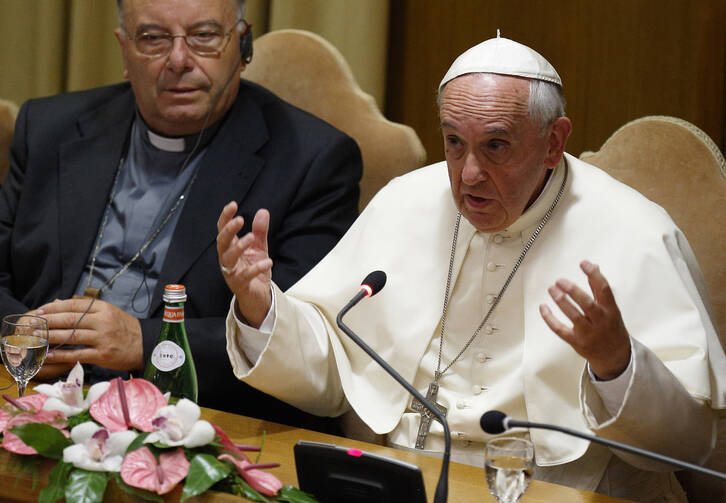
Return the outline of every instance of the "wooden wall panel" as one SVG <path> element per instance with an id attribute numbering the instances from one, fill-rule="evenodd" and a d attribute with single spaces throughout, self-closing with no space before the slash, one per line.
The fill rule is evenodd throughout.
<path id="1" fill-rule="evenodd" d="M 723 148 L 725 139 L 726 2 L 721 0 L 560 0 L 556 2 L 541 0 L 391 0 L 389 68 L 387 87 L 386 115 L 392 120 L 410 125 L 418 132 L 427 150 L 430 163 L 443 159 L 435 99 L 438 82 L 457 55 L 477 43 L 495 35 L 498 27 L 504 36 L 533 47 L 553 64 L 563 78 L 565 95 L 568 101 L 568 114 L 575 126 L 567 148 L 569 152 L 578 155 L 584 150 L 597 150 L 612 132 L 627 121 L 646 115 L 671 115 L 686 119 L 704 130 Z"/>

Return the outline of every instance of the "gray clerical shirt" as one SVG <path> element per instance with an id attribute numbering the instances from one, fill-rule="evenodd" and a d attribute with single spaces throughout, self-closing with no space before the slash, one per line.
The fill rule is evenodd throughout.
<path id="1" fill-rule="evenodd" d="M 106 209 L 107 219 L 105 226 L 101 226 L 76 290 L 76 294 L 82 294 L 87 287 L 100 288 L 137 253 L 159 227 L 179 198 L 185 196 L 165 226 L 137 260 L 108 287 L 104 290 L 100 298 L 139 318 L 148 318 L 151 301 L 174 230 L 190 187 L 189 183 L 199 167 L 207 143 L 216 131 L 206 130 L 204 141 L 194 150 L 199 134 L 178 138 L 166 138 L 152 132 L 137 112 L 132 128 L 127 155 L 121 161 L 113 199 Z M 98 250 L 89 285 L 92 258 L 97 246 Z M 192 151 L 197 152 L 190 161 L 186 161 Z"/>

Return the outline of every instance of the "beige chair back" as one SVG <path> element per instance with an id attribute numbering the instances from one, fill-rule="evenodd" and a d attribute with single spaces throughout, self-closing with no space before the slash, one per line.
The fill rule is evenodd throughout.
<path id="1" fill-rule="evenodd" d="M 388 121 L 378 109 L 373 98 L 361 90 L 354 78 L 350 68 L 340 52 L 325 39 L 313 33 L 302 30 L 285 29 L 270 32 L 261 36 L 254 41 L 254 57 L 241 76 L 266 87 L 288 102 L 328 122 L 356 140 L 362 153 L 363 163 L 360 208 L 364 207 L 376 192 L 392 178 L 422 166 L 426 157 L 424 147 L 415 132 L 410 127 Z"/>
<path id="2" fill-rule="evenodd" d="M 723 346 L 726 340 L 726 161 L 717 146 L 703 131 L 687 121 L 667 116 L 649 116 L 625 124 L 606 141 L 598 152 L 584 152 L 580 158 L 601 168 L 665 208 L 689 240 L 703 272 L 713 311 L 712 316 Z M 687 472 L 678 472 L 691 503 L 726 501 L 726 484 Z M 726 418 L 719 421 L 719 439 L 717 447 L 708 464 L 712 469 L 726 472 Z"/>
<path id="3" fill-rule="evenodd" d="M 0 99 L 0 185 L 5 181 L 9 168 L 9 153 L 14 131 L 15 121 L 18 111 L 18 106 L 14 103 L 8 100 Z"/>

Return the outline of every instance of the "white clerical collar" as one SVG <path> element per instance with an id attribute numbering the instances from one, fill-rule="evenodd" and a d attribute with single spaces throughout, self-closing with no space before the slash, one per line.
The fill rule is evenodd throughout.
<path id="1" fill-rule="evenodd" d="M 175 138 L 162 136 L 155 133 L 147 128 L 147 132 L 150 143 L 155 147 L 161 150 L 171 152 L 184 152 L 186 143 L 184 137 L 179 137 Z"/>
<path id="2" fill-rule="evenodd" d="M 521 216 L 506 229 L 501 233 L 508 234 L 517 234 L 528 228 L 536 225 L 541 221 L 545 214 L 552 204 L 558 193 L 565 175 L 565 158 L 563 154 L 562 160 L 553 169 L 551 174 L 539 196 L 525 211 Z"/>

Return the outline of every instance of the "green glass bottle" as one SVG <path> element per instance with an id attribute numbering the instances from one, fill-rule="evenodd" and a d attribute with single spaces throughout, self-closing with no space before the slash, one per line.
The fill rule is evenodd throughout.
<path id="1" fill-rule="evenodd" d="M 163 298 L 165 305 L 162 328 L 157 343 L 148 360 L 144 374 L 144 378 L 155 384 L 163 393 L 170 392 L 171 396 L 168 402 L 175 403 L 180 399 L 184 397 L 197 403 L 198 397 L 198 386 L 196 370 L 187 338 L 184 321 L 184 303 L 187 298 L 184 285 L 170 284 L 165 287 Z"/>

